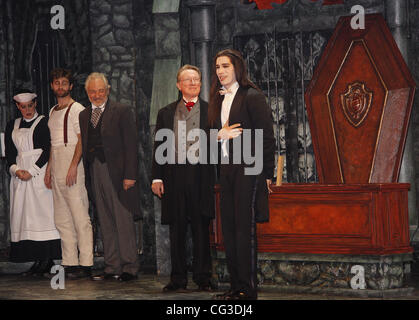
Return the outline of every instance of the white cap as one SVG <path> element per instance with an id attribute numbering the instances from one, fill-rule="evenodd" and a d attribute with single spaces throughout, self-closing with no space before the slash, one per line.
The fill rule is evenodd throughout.
<path id="1" fill-rule="evenodd" d="M 27 93 L 21 93 L 14 96 L 13 98 L 16 102 L 20 103 L 24 103 L 32 101 L 33 99 L 37 97 L 38 96 L 34 93 L 29 93 L 29 92 Z"/>

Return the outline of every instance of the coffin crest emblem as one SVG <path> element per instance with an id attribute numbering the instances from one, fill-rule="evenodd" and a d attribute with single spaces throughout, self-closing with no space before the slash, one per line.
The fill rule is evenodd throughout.
<path id="1" fill-rule="evenodd" d="M 364 120 L 369 112 L 370 108 L 372 102 L 373 92 L 365 88 L 365 84 L 360 82 L 355 82 L 351 84 L 348 84 L 347 91 L 344 93 L 340 94 L 341 100 L 341 104 L 345 115 L 347 119 L 354 127 L 358 127 Z"/>

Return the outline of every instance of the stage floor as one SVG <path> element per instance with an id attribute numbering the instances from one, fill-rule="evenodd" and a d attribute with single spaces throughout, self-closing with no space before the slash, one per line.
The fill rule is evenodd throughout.
<path id="1" fill-rule="evenodd" d="M 169 282 L 169 277 L 165 276 L 148 275 L 140 274 L 138 279 L 127 283 L 123 283 L 116 281 L 93 281 L 89 279 L 69 280 L 65 280 L 65 289 L 52 289 L 50 280 L 46 278 L 26 277 L 15 275 L 0 275 L 0 299 L 5 300 L 211 300 L 214 294 L 223 290 L 212 293 L 194 291 L 196 287 L 191 281 L 187 292 L 183 293 L 163 293 L 162 288 Z M 271 288 L 259 288 L 259 300 L 384 300 L 377 298 L 361 298 L 337 295 L 325 294 L 314 294 L 290 293 L 278 291 Z M 386 300 L 419 300 L 419 274 L 412 274 L 408 286 L 414 288 L 412 294 L 408 296 L 383 298 Z"/>

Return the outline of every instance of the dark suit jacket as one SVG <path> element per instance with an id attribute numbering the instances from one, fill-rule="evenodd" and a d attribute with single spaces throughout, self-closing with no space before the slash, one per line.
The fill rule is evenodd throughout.
<path id="1" fill-rule="evenodd" d="M 131 107 L 108 100 L 102 115 L 102 119 L 101 134 L 105 158 L 113 185 L 118 195 L 120 202 L 133 214 L 135 219 L 141 218 L 141 213 L 139 208 L 138 171 L 137 140 L 137 133 L 134 114 Z M 79 113 L 79 119 L 82 141 L 83 160 L 88 190 L 91 190 L 90 182 L 89 165 L 87 161 L 87 147 L 89 123 L 91 117 L 92 109 L 91 105 Z M 123 179 L 130 179 L 137 180 L 137 183 L 125 192 L 123 188 Z"/>
<path id="2" fill-rule="evenodd" d="M 256 187 L 255 209 L 257 222 L 269 222 L 268 192 L 266 184 L 266 179 L 272 179 L 275 165 L 274 163 L 275 155 L 275 139 L 273 129 L 273 122 L 271 110 L 267 104 L 265 96 L 260 92 L 252 87 L 248 88 L 240 87 L 235 96 L 230 110 L 229 119 L 229 125 L 240 123 L 242 129 L 251 129 L 251 146 L 252 156 L 254 156 L 255 144 L 255 129 L 263 129 L 263 169 L 261 174 L 256 177 L 257 182 Z M 233 139 L 229 140 L 229 160 L 233 159 Z M 217 129 L 221 129 L 221 117 L 218 118 Z M 245 150 L 242 145 L 241 150 Z M 253 168 L 253 165 L 248 166 Z M 250 195 L 242 195 L 245 196 L 252 196 Z"/>
<path id="3" fill-rule="evenodd" d="M 174 218 L 172 213 L 177 211 L 173 210 L 175 202 L 174 195 L 174 191 L 178 182 L 173 178 L 173 165 L 169 164 L 165 164 L 161 165 L 156 162 L 155 156 L 155 152 L 159 145 L 166 141 L 155 141 L 153 150 L 152 171 L 152 179 L 162 179 L 164 186 L 164 193 L 162 197 L 161 224 L 171 224 Z M 207 164 L 197 164 L 200 168 L 200 185 L 196 187 L 200 189 L 200 197 L 199 201 L 201 208 L 201 214 L 210 218 L 214 218 L 214 190 L 215 170 L 214 165 L 210 165 L 208 159 Z M 155 132 L 161 129 L 169 129 L 173 131 L 174 120 L 176 107 L 179 101 L 178 100 L 161 109 L 158 113 Z M 209 137 L 208 116 L 208 103 L 200 99 L 200 128 L 207 132 L 207 137 Z M 207 149 L 209 146 L 209 139 L 208 142 Z"/>

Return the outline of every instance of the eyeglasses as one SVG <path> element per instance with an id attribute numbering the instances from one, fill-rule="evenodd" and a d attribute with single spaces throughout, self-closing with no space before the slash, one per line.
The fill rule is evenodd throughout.
<path id="1" fill-rule="evenodd" d="M 201 82 L 201 79 L 199 78 L 185 78 L 187 79 L 178 80 L 181 82 L 194 83 L 192 82 L 199 83 Z"/>

